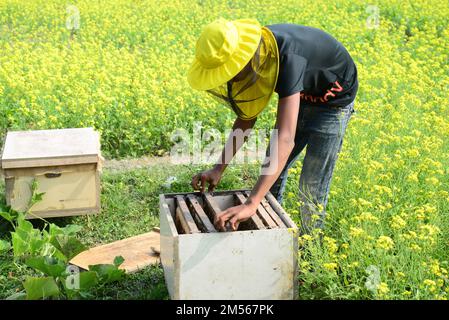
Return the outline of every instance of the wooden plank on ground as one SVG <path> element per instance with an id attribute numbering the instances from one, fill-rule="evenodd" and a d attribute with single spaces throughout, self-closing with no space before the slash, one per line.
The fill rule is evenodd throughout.
<path id="1" fill-rule="evenodd" d="M 286 226 L 291 227 L 297 227 L 290 217 L 281 206 L 270 192 L 269 191 L 265 197 L 273 209 L 279 216 L 285 224 Z"/>
<path id="2" fill-rule="evenodd" d="M 216 232 L 218 232 L 217 231 L 198 201 L 198 200 L 195 195 L 191 194 L 187 196 L 187 203 L 189 207 L 192 214 L 192 215 L 201 231 L 209 233 Z"/>
<path id="3" fill-rule="evenodd" d="M 258 214 L 261 219 L 265 225 L 269 229 L 278 228 L 278 226 L 271 216 L 268 213 L 261 203 L 258 205 L 257 212 Z M 247 197 L 251 196 L 250 195 L 250 191 L 245 191 L 244 194 Z"/>
<path id="4" fill-rule="evenodd" d="M 256 214 L 252 216 L 248 220 L 255 229 L 257 229 L 261 230 L 266 229 L 265 226 L 260 218 Z M 238 204 L 242 204 L 245 203 L 246 200 L 244 195 L 240 192 L 236 192 L 235 195 L 236 199 Z"/>
<path id="5" fill-rule="evenodd" d="M 89 249 L 79 254 L 72 259 L 70 263 L 88 271 L 89 265 L 104 264 L 113 264 L 114 258 L 117 256 L 122 256 L 125 262 L 119 267 L 129 273 L 130 273 L 140 270 L 151 264 L 159 263 L 159 254 L 156 253 L 160 251 L 160 236 L 159 232 L 151 231 L 153 232 L 146 233 L 95 247 Z"/>

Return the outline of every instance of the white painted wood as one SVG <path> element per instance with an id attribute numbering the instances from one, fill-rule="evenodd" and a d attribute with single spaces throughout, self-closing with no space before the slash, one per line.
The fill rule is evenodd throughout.
<path id="1" fill-rule="evenodd" d="M 173 217 L 174 207 L 173 198 L 160 196 L 161 246 L 161 261 L 164 268 L 167 286 L 172 299 L 270 299 L 294 299 L 296 295 L 297 269 L 298 231 L 296 227 L 261 230 L 218 233 L 178 234 L 175 226 Z M 221 206 L 225 203 L 227 208 L 232 202 L 232 195 L 223 193 L 222 197 L 215 195 Z"/>
<path id="2" fill-rule="evenodd" d="M 2 160 L 2 168 L 12 168 L 75 164 L 84 163 L 94 163 L 98 162 L 100 154 L 100 145 L 98 133 L 92 128 L 71 128 L 69 129 L 39 130 L 29 131 L 11 131 L 7 133 L 3 149 Z"/>
<path id="3" fill-rule="evenodd" d="M 180 278 L 176 273 L 180 269 L 175 267 L 175 262 L 178 262 L 177 255 L 178 234 L 177 232 L 174 220 L 174 216 L 171 215 L 171 211 L 165 198 L 164 195 L 160 195 L 159 210 L 160 208 L 160 234 L 161 250 L 160 254 L 161 260 L 163 266 L 166 284 L 170 295 L 173 299 L 179 299 L 179 290 L 175 280 Z"/>
<path id="4" fill-rule="evenodd" d="M 293 258 L 293 240 L 291 234 L 286 230 L 271 230 L 267 230 L 232 232 L 213 234 L 201 234 L 197 236 L 183 235 L 179 236 L 180 288 L 180 299 L 253 299 L 257 300 L 276 299 L 293 299 L 293 282 L 294 266 L 292 262 Z"/>

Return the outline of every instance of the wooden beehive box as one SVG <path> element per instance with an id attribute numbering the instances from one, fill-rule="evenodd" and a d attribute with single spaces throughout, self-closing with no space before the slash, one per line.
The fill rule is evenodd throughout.
<path id="1" fill-rule="evenodd" d="M 11 131 L 7 133 L 3 147 L 1 164 L 5 179 L 6 203 L 18 211 L 29 211 L 27 218 L 68 216 L 100 212 L 100 185 L 99 172 L 102 161 L 100 149 L 99 134 L 91 128 L 74 128 L 72 129 L 38 130 L 34 131 Z M 37 187 L 35 193 L 44 193 L 42 200 L 29 207 L 32 194 L 33 181 Z"/>
<path id="2" fill-rule="evenodd" d="M 254 217 L 239 225 L 238 231 L 217 232 L 212 225 L 214 215 L 227 208 L 241 203 L 249 194 L 249 190 L 236 190 L 201 194 L 197 192 L 191 193 L 167 194 L 160 195 L 160 212 L 161 260 L 164 270 L 166 283 L 172 299 L 295 299 L 297 294 L 297 272 L 298 228 L 269 192 L 259 207 Z"/>

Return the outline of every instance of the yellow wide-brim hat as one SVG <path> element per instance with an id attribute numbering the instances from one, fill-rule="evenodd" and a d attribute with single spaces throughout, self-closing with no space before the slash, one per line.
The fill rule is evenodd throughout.
<path id="1" fill-rule="evenodd" d="M 258 21 L 254 19 L 242 19 L 231 21 L 221 18 L 204 27 L 204 28 L 196 44 L 195 57 L 193 62 L 188 72 L 187 78 L 188 82 L 193 89 L 200 90 L 209 90 L 225 83 L 233 78 L 244 68 L 254 55 L 260 43 L 262 32 L 262 28 Z"/>

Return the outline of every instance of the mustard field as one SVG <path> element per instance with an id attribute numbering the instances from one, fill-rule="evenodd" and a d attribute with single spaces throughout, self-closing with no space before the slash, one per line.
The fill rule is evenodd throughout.
<path id="1" fill-rule="evenodd" d="M 219 17 L 230 19 L 256 18 L 264 25 L 287 22 L 313 26 L 327 31 L 344 44 L 357 64 L 360 85 L 353 116 L 349 124 L 332 182 L 325 229 L 322 235 L 317 232 L 300 238 L 299 279 L 298 299 L 447 299 L 449 295 L 449 50 L 449 7 L 446 0 L 401 1 L 325 1 L 229 1 L 219 0 L 129 1 L 123 0 L 73 1 L 68 8 L 68 1 L 0 0 L 0 128 L 3 136 L 7 130 L 41 129 L 94 126 L 101 134 L 103 152 L 107 158 L 118 158 L 168 154 L 173 143 L 170 138 L 175 129 L 193 130 L 194 122 L 200 122 L 203 128 L 215 128 L 222 132 L 231 127 L 235 117 L 232 111 L 203 93 L 192 90 L 187 83 L 186 74 L 194 54 L 195 42 L 203 26 Z M 290 172 L 283 208 L 299 223 L 298 186 L 301 164 L 299 160 Z M 268 129 L 274 126 L 277 96 L 259 118 L 255 127 Z M 178 189 L 190 192 L 189 181 L 194 171 L 174 167 L 169 174 L 178 177 Z M 232 188 L 241 185 L 231 179 L 241 177 L 240 169 L 230 169 L 222 188 Z M 252 170 L 246 187 L 251 187 L 258 170 Z M 111 190 L 115 178 L 109 178 L 106 191 Z M 141 183 L 157 184 L 159 180 L 150 178 Z M 158 216 L 156 204 L 148 214 Z M 87 220 L 81 218 L 78 222 L 92 228 Z M 152 190 L 151 197 L 157 198 L 158 189 Z M 2 274 L 0 281 L 8 282 L 7 275 Z M 130 233 L 145 231 L 130 228 Z"/>

